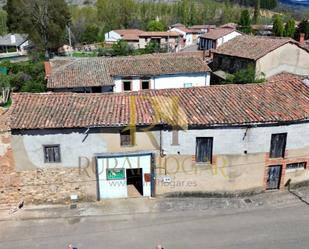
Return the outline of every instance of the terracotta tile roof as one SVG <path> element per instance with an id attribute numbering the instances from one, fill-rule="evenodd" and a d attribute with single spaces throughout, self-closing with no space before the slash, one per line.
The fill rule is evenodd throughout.
<path id="1" fill-rule="evenodd" d="M 205 29 L 212 29 L 216 28 L 216 25 L 194 25 L 189 28 L 194 29 L 200 29 L 198 30 Z"/>
<path id="2" fill-rule="evenodd" d="M 183 32 L 188 33 L 197 33 L 197 31 L 193 29 L 191 29 L 184 27 L 173 27 Z M 176 30 L 175 32 L 177 32 Z"/>
<path id="3" fill-rule="evenodd" d="M 10 113 L 8 109 L 0 108 L 0 132 L 2 132 L 9 131 L 10 129 L 10 122 L 9 124 L 10 118 Z"/>
<path id="4" fill-rule="evenodd" d="M 137 29 L 122 29 L 118 30 L 115 30 L 113 31 L 121 35 L 123 39 L 123 40 L 132 41 L 138 41 L 139 39 L 139 35 L 144 32 L 144 31 Z"/>
<path id="5" fill-rule="evenodd" d="M 205 72 L 210 70 L 206 63 L 202 60 L 202 54 L 198 53 L 178 53 L 173 54 L 159 54 L 136 56 L 106 58 L 102 57 L 94 58 L 88 58 L 68 59 L 67 62 L 60 66 L 53 68 L 53 63 L 51 60 L 52 68 L 52 72 L 48 78 L 47 87 L 49 89 L 62 88 L 85 87 L 103 86 L 114 85 L 113 76 L 140 76 L 169 74 L 182 73 Z"/>
<path id="6" fill-rule="evenodd" d="M 202 57 L 192 56 L 171 55 L 169 56 L 152 56 L 132 57 L 128 57 L 115 60 L 111 60 L 109 64 L 110 74 L 113 76 L 134 76 L 165 75 L 179 73 L 194 73 L 207 72 L 211 71 L 207 64 L 203 61 Z"/>
<path id="7" fill-rule="evenodd" d="M 216 40 L 235 31 L 236 31 L 235 29 L 227 28 L 217 28 L 213 29 L 210 29 L 209 32 L 208 32 L 201 36 L 203 38 L 207 39 Z"/>
<path id="8" fill-rule="evenodd" d="M 23 93 L 13 94 L 13 104 L 11 108 L 11 129 L 75 128 L 82 127 L 112 127 L 125 126 L 130 123 L 130 117 L 136 117 L 132 121 L 135 125 L 168 124 L 168 119 L 176 118 L 180 124 L 186 123 L 190 126 L 208 126 L 212 127 L 223 126 L 278 123 L 307 121 L 309 117 L 309 87 L 303 83 L 302 78 L 288 74 L 279 74 L 271 83 L 239 85 L 234 84 L 203 87 L 162 90 L 153 90 L 116 94 L 88 94 L 66 93 L 47 93 L 43 94 Z M 175 105 L 170 104 L 172 99 L 180 104 L 176 115 L 172 115 Z M 135 115 L 131 116 L 130 106 L 134 106 L 135 103 Z"/>
<path id="9" fill-rule="evenodd" d="M 110 76 L 108 69 L 108 60 L 100 58 L 75 58 L 69 59 L 62 65 L 55 68 L 53 66 L 53 62 L 51 62 L 52 67 L 52 71 L 48 79 L 47 86 L 49 89 L 58 88 L 87 87 L 102 86 L 114 85 L 113 80 Z"/>
<path id="10" fill-rule="evenodd" d="M 251 59 L 256 60 L 262 57 L 272 51 L 288 43 L 292 43 L 299 46 L 299 43 L 294 40 L 290 38 L 269 37 L 261 36 L 255 36 L 243 35 L 235 38 L 225 43 L 215 50 L 214 53 L 221 54 L 238 57 Z"/>
<path id="11" fill-rule="evenodd" d="M 177 32 L 171 32 L 173 31 L 169 32 L 162 32 L 156 31 L 154 32 L 144 32 L 139 35 L 141 37 L 178 37 L 181 35 Z"/>

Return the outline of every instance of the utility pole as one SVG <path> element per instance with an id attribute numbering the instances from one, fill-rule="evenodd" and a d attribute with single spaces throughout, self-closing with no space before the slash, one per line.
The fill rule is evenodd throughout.
<path id="1" fill-rule="evenodd" d="M 68 25 L 66 26 L 67 28 L 69 39 L 69 48 L 70 46 L 69 51 L 70 57 L 72 57 L 72 53 L 71 48 L 72 48 L 71 33 L 70 26 Z"/>

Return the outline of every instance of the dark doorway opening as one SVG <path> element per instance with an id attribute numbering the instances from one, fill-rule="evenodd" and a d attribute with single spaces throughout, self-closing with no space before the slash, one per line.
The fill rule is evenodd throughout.
<path id="1" fill-rule="evenodd" d="M 128 190 L 128 196 L 130 197 L 134 197 L 143 196 L 143 173 L 141 168 L 138 168 L 134 169 L 126 169 L 127 182 Z"/>
<path id="2" fill-rule="evenodd" d="M 267 187 L 267 190 L 275 189 L 279 189 L 280 188 L 281 174 L 282 169 L 282 165 L 276 165 L 274 166 L 269 166 L 268 169 Z"/>

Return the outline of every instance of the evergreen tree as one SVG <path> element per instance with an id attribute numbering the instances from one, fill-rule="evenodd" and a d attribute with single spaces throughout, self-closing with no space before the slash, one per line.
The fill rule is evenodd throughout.
<path id="1" fill-rule="evenodd" d="M 302 20 L 299 24 L 297 30 L 296 40 L 297 39 L 299 39 L 300 34 L 303 33 L 305 34 L 305 39 L 309 39 L 309 21 L 307 20 Z"/>
<path id="2" fill-rule="evenodd" d="M 281 15 L 276 14 L 274 17 L 273 26 L 273 32 L 275 36 L 280 36 L 281 38 L 284 34 L 284 26 L 283 21 Z"/>
<path id="3" fill-rule="evenodd" d="M 255 0 L 255 4 L 254 13 L 253 21 L 256 25 L 259 21 L 260 11 L 260 0 Z"/>
<path id="4" fill-rule="evenodd" d="M 295 20 L 292 18 L 288 20 L 285 26 L 284 36 L 293 38 L 295 34 L 296 30 L 295 25 Z"/>
<path id="5" fill-rule="evenodd" d="M 248 9 L 244 9 L 241 13 L 240 19 L 239 22 L 239 30 L 245 33 L 251 33 L 251 21 L 250 14 Z"/>

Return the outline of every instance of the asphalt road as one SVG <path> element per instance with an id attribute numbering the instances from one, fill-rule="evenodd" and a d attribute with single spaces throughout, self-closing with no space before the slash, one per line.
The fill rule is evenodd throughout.
<path id="1" fill-rule="evenodd" d="M 43 219 L 20 221 L 0 221 L 0 249 L 7 249 L 33 248 L 48 249 L 66 249 L 67 244 L 71 243 L 79 249 L 154 249 L 156 244 L 161 243 L 165 249 L 262 249 L 309 249 L 309 206 L 300 202 L 289 207 L 271 208 L 260 208 L 249 210 L 220 210 L 216 213 L 211 213 L 207 211 L 200 211 L 168 212 L 147 214 L 121 215 L 59 219 Z"/>

